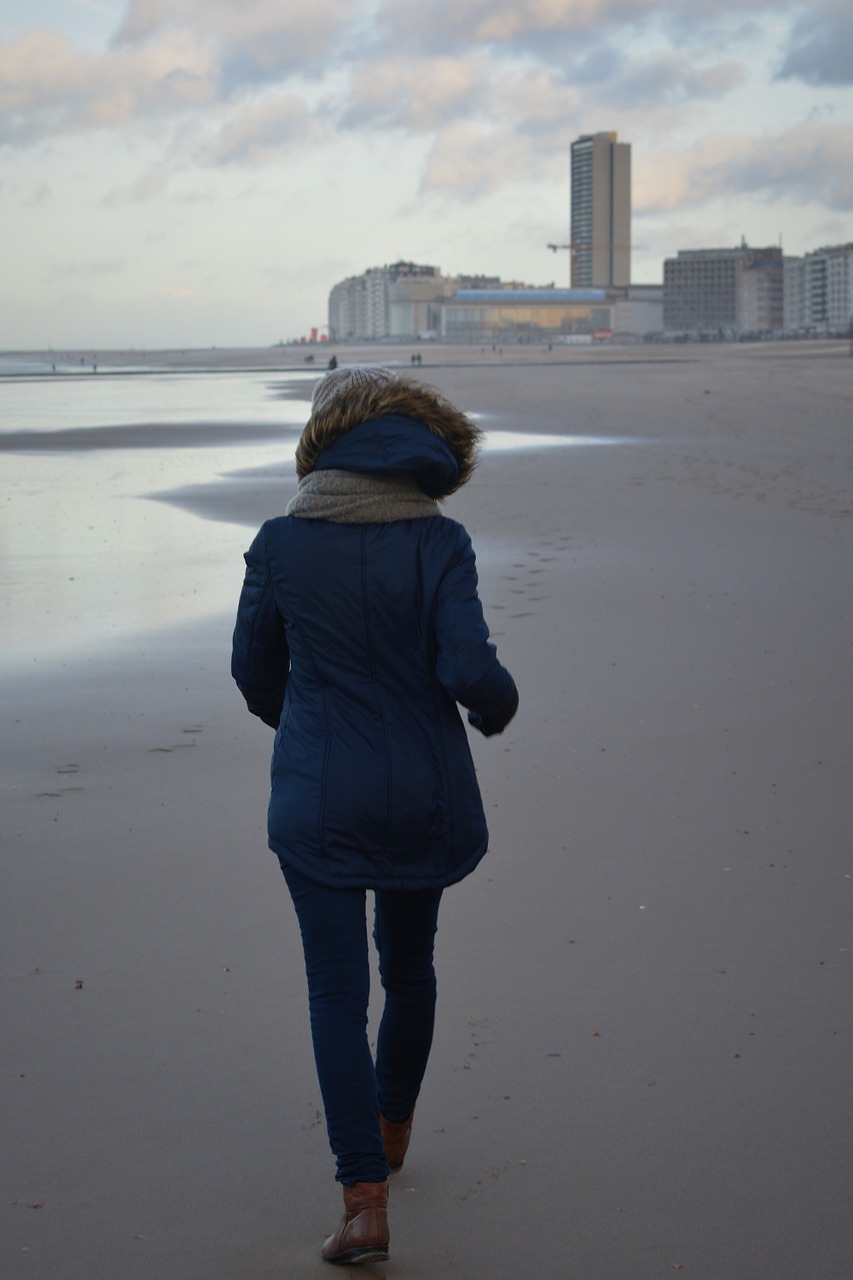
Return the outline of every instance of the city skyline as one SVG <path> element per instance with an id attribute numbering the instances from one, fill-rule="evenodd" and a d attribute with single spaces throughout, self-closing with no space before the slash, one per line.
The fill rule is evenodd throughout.
<path id="1" fill-rule="evenodd" d="M 335 280 L 399 259 L 438 264 L 447 274 L 480 273 L 542 285 L 569 283 L 569 257 L 545 246 L 569 240 L 570 144 L 580 135 L 612 130 L 632 146 L 633 241 L 648 247 L 631 255 L 634 283 L 661 282 L 663 261 L 680 250 L 718 245 L 782 243 L 789 254 L 853 239 L 853 18 L 846 4 L 723 0 L 711 13 L 689 12 L 680 0 L 490 0 L 317 0 L 309 12 L 289 0 L 206 0 L 35 0 L 0 12 L 0 203 L 4 216 L 6 259 L 0 302 L 0 347 L 254 345 L 296 338 L 324 325 L 327 295 Z"/>

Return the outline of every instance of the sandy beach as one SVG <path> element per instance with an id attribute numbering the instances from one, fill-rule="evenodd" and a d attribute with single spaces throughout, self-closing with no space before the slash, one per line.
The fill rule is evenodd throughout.
<path id="1" fill-rule="evenodd" d="M 521 692 L 521 712 L 501 738 L 472 741 L 490 824 L 491 852 L 475 874 L 444 896 L 438 942 L 439 1009 L 436 1039 L 407 1165 L 391 1184 L 391 1262 L 360 1272 L 402 1280 L 663 1280 L 849 1280 L 853 1273 L 853 847 L 849 793 L 853 758 L 853 367 L 844 342 L 587 350 L 427 348 L 414 374 L 480 416 L 487 430 L 549 436 L 532 446 L 487 450 L 470 485 L 446 504 L 475 540 L 486 619 Z M 248 714 L 229 676 L 230 635 L 243 568 L 239 552 L 295 490 L 293 467 L 264 463 L 207 484 L 183 469 L 150 504 L 152 522 L 189 513 L 200 536 L 224 529 L 235 555 L 221 566 L 216 608 L 63 652 L 61 644 L 0 672 L 4 730 L 0 994 L 3 1015 L 0 1272 L 33 1280 L 291 1280 L 331 1274 L 318 1249 L 341 1212 L 311 1055 L 300 945 L 293 912 L 264 828 L 271 732 Z M 304 352 L 218 353 L 218 366 L 269 369 L 284 408 Z M 109 450 L 111 440 L 83 421 L 75 450 Z M 338 358 L 409 359 L 409 351 L 337 351 Z M 265 423 L 251 442 L 276 445 Z M 211 422 L 211 445 L 230 428 Z"/>

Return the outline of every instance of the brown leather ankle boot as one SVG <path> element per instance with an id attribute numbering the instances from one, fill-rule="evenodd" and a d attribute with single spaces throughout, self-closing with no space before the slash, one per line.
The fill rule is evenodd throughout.
<path id="1" fill-rule="evenodd" d="M 344 1215 L 335 1233 L 326 1240 L 322 1250 L 323 1258 L 332 1263 L 350 1265 L 388 1260 L 389 1233 L 387 1215 L 388 1181 L 380 1183 L 359 1183 L 343 1187 Z"/>
<path id="2" fill-rule="evenodd" d="M 393 1123 L 380 1114 L 380 1129 L 386 1158 L 391 1171 L 398 1171 L 402 1166 L 410 1141 L 414 1111 L 414 1108 L 405 1122 Z"/>

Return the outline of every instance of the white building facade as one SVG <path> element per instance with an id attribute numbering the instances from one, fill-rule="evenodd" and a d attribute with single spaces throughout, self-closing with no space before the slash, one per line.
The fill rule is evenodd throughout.
<path id="1" fill-rule="evenodd" d="M 785 265 L 785 329 L 790 332 L 804 332 L 846 335 L 853 320 L 853 242 L 819 249 L 798 258 L 787 259 Z"/>
<path id="2" fill-rule="evenodd" d="M 330 341 L 381 340 L 419 336 L 433 331 L 438 327 L 440 302 L 450 286 L 437 268 L 408 262 L 397 263 L 369 269 L 360 276 L 349 278 L 334 286 L 330 293 L 328 323 Z"/>
<path id="3" fill-rule="evenodd" d="M 803 256 L 803 298 L 806 327 L 834 332 L 845 332 L 853 319 L 853 243 L 823 248 Z"/>

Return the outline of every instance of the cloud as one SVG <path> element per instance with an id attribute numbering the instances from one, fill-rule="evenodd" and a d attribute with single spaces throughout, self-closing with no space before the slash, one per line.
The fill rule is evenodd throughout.
<path id="1" fill-rule="evenodd" d="M 671 123 L 678 121 L 686 104 L 708 99 L 717 100 L 743 83 L 746 74 L 741 63 L 730 61 L 707 66 L 696 65 L 686 53 L 672 50 L 630 59 L 626 53 L 601 45 L 596 54 L 600 72 L 592 85 L 584 86 L 576 76 L 565 76 L 535 63 L 511 63 L 481 54 L 456 59 L 444 57 L 391 59 L 358 67 L 348 94 L 340 104 L 339 122 L 347 128 L 392 128 L 432 134 L 465 124 L 500 126 L 503 131 L 525 137 L 531 154 L 569 142 L 583 127 L 582 121 L 603 107 L 610 122 L 617 107 L 621 113 L 654 110 L 669 112 Z M 457 149 L 458 143 L 450 140 L 448 151 Z M 516 176 L 526 173 L 524 160 Z"/>
<path id="2" fill-rule="evenodd" d="M 166 161 L 149 167 L 130 183 L 112 188 L 103 197 L 103 205 L 110 206 L 125 203 L 142 204 L 152 200 L 165 191 L 174 175 L 180 170 L 174 158 L 170 161 Z"/>
<path id="3" fill-rule="evenodd" d="M 45 207 L 51 202 L 53 195 L 53 190 L 46 182 L 40 182 L 35 185 L 30 198 L 30 204 L 34 207 Z"/>
<path id="4" fill-rule="evenodd" d="M 423 49 L 433 53 L 448 53 L 474 48 L 506 49 L 516 53 L 532 46 L 541 48 L 542 39 L 599 30 L 611 21 L 623 23 L 646 16 L 654 7 L 649 0 L 467 0 L 466 4 L 453 0 L 433 0 L 432 4 L 418 0 L 382 0 L 378 14 L 378 25 L 386 32 L 389 43 L 398 48 Z"/>
<path id="5" fill-rule="evenodd" d="M 502 116 L 505 96 L 512 92 L 519 130 L 529 133 L 546 123 L 552 133 L 556 125 L 515 95 L 513 74 L 527 73 L 540 104 L 548 92 L 556 105 L 563 87 L 587 86 L 589 108 L 671 109 L 729 92 L 744 80 L 742 64 L 722 56 L 709 63 L 705 48 L 722 48 L 726 40 L 690 50 L 681 38 L 691 21 L 694 34 L 703 24 L 724 23 L 736 0 L 719 0 L 713 10 L 685 8 L 684 0 L 385 0 L 374 10 L 370 0 L 313 0 L 309 7 L 271 0 L 131 0 L 110 48 L 100 54 L 79 49 L 55 29 L 31 29 L 0 49 L 0 141 L 26 143 L 57 134 L 107 129 L 143 130 L 152 122 L 172 128 L 182 121 L 195 126 L 200 136 L 197 153 L 216 162 L 258 163 L 279 153 L 273 107 L 265 113 L 264 97 L 285 91 L 311 105 L 324 95 L 324 121 L 346 128 L 369 127 L 430 132 L 471 120 Z M 202 145 L 212 113 L 245 105 L 256 114 L 222 134 L 220 147 Z M 785 9 L 784 0 L 738 0 L 736 12 Z M 287 140 L 314 137 L 304 123 L 286 132 Z M 253 147 L 240 136 L 254 128 L 259 142 Z M 678 32 L 666 30 L 665 22 L 678 19 Z"/>
<path id="6" fill-rule="evenodd" d="M 200 148 L 196 158 L 203 164 L 220 166 L 235 164 L 260 165 L 271 161 L 288 151 L 319 140 L 323 133 L 321 124 L 302 99 L 294 94 L 280 94 L 239 110 Z"/>
<path id="7" fill-rule="evenodd" d="M 685 50 L 669 49 L 630 57 L 627 51 L 611 58 L 608 73 L 601 77 L 595 87 L 598 96 L 613 106 L 627 108 L 672 107 L 707 99 L 717 99 L 740 86 L 746 78 L 741 62 L 727 61 L 706 66 L 698 65 Z"/>
<path id="8" fill-rule="evenodd" d="M 125 269 L 126 263 L 123 258 L 104 258 L 85 261 L 54 263 L 46 273 L 45 279 L 51 284 L 70 280 L 83 280 L 100 279 L 118 275 Z"/>
<path id="9" fill-rule="evenodd" d="M 414 58 L 390 59 L 356 67 L 348 99 L 342 115 L 343 122 L 351 128 L 366 124 L 406 128 L 416 132 L 431 131 L 472 114 L 488 96 L 490 69 L 485 59 L 436 57 L 419 60 Z"/>
<path id="10" fill-rule="evenodd" d="M 282 5 L 265 0 L 134 0 L 109 50 L 99 53 L 76 48 L 64 34 L 49 27 L 29 29 L 11 41 L 0 42 L 0 141 L 27 143 L 44 137 L 106 128 L 141 127 L 149 120 L 169 121 L 226 103 L 260 85 L 289 76 L 299 76 L 313 66 L 316 75 L 323 70 L 337 43 L 347 46 L 354 33 L 354 9 L 349 0 L 312 0 L 311 6 Z"/>
<path id="11" fill-rule="evenodd" d="M 115 17 L 115 7 L 106 0 L 68 0 L 73 6 L 111 18 Z"/>
<path id="12" fill-rule="evenodd" d="M 160 196 L 176 179 L 194 171 L 239 166 L 251 168 L 272 164 L 297 149 L 322 143 L 328 134 L 327 128 L 298 95 L 280 93 L 246 104 L 240 104 L 227 113 L 213 112 L 205 125 L 176 130 L 158 157 L 131 182 L 111 188 L 104 197 L 104 204 L 148 203 Z M 210 198 L 209 194 L 195 188 L 175 194 L 173 198 L 184 204 L 204 203 Z"/>
<path id="13" fill-rule="evenodd" d="M 0 139 L 20 145 L 57 135 L 105 130 L 142 134 L 155 149 L 153 163 L 107 200 L 149 201 L 188 171 L 271 165 L 301 149 L 320 146 L 334 137 L 393 131 L 421 136 L 428 151 L 421 190 L 453 193 L 463 201 L 563 170 L 572 137 L 590 128 L 611 127 L 635 141 L 681 127 L 691 114 L 743 87 L 757 46 L 734 41 L 738 23 L 794 22 L 782 76 L 840 76 L 844 68 L 823 47 L 850 22 L 839 0 L 822 0 L 813 31 L 795 0 L 718 0 L 714 7 L 689 5 L 686 0 L 314 0 L 310 6 L 264 0 L 131 0 L 111 46 L 100 53 L 78 48 L 55 29 L 34 29 L 0 46 Z M 647 211 L 686 207 L 723 190 L 786 193 L 808 203 L 818 191 L 837 208 L 847 207 L 848 179 L 816 123 L 787 135 L 791 153 L 766 138 L 753 146 L 744 138 L 707 139 L 694 151 L 665 156 L 644 188 L 641 168 L 635 164 L 636 204 Z"/>
<path id="14" fill-rule="evenodd" d="M 580 119 L 585 97 L 575 85 L 556 79 L 543 69 L 534 68 L 512 77 L 505 77 L 499 86 L 500 114 L 507 124 L 526 136 L 528 147 L 531 141 L 537 150 L 552 152 L 559 139 L 564 138 L 566 142 L 579 131 L 574 125 Z"/>
<path id="15" fill-rule="evenodd" d="M 222 80 L 225 89 L 275 78 L 284 73 L 302 72 L 322 65 L 333 56 L 336 45 L 344 42 L 359 18 L 359 7 L 350 0 L 312 0 L 307 4 L 282 4 L 277 0 L 165 0 L 130 0 L 127 14 L 115 38 L 115 46 L 139 46 L 166 38 L 170 32 L 197 32 L 219 49 Z"/>
<path id="16" fill-rule="evenodd" d="M 647 163 L 634 177 L 634 210 L 641 214 L 662 214 L 699 205 L 710 200 L 736 196 L 751 196 L 764 199 L 793 198 L 802 203 L 815 203 L 834 210 L 853 210 L 853 132 L 848 127 L 812 118 L 783 133 L 752 138 L 724 136 L 702 138 L 689 152 L 662 154 L 657 162 Z"/>
<path id="17" fill-rule="evenodd" d="M 814 85 L 853 85 L 853 14 L 847 1 L 830 0 L 830 2 L 812 6 L 795 21 L 790 34 L 785 60 L 779 73 L 780 79 L 797 78 Z"/>
<path id="18" fill-rule="evenodd" d="M 763 194 L 771 198 L 795 195 L 804 202 L 816 202 L 836 210 L 853 210 L 853 131 L 848 127 L 815 119 L 807 121 L 781 135 L 752 140 L 745 152 L 736 150 L 719 166 L 731 191 Z"/>
<path id="19" fill-rule="evenodd" d="M 613 81 L 596 84 L 594 92 L 539 65 L 494 60 L 484 54 L 456 60 L 441 57 L 382 62 L 361 69 L 340 119 L 350 128 L 391 127 L 434 135 L 421 187 L 426 192 L 449 192 L 466 201 L 514 183 L 535 180 L 553 172 L 561 154 L 567 158 L 570 144 L 600 103 L 606 103 L 609 125 L 615 109 L 665 111 L 674 124 L 685 102 L 704 96 L 715 100 L 742 82 L 744 72 L 740 63 L 726 62 L 707 67 L 694 65 L 686 54 L 674 50 L 629 61 L 623 53 L 609 61 Z"/>
<path id="20" fill-rule="evenodd" d="M 743 63 L 729 60 L 706 67 L 696 68 L 685 75 L 683 82 L 683 97 L 688 100 L 712 98 L 719 99 L 722 95 L 740 87 L 745 81 L 746 77 Z"/>
<path id="21" fill-rule="evenodd" d="M 572 134 L 571 122 L 579 115 L 580 92 L 536 67 L 512 69 L 483 57 L 457 60 L 439 58 L 388 63 L 366 69 L 356 80 L 340 119 L 348 129 L 393 128 L 433 136 L 420 189 L 425 192 L 447 191 L 467 200 L 519 180 L 526 180 L 544 168 L 553 169 L 555 155 L 567 150 Z"/>
<path id="22" fill-rule="evenodd" d="M 165 117 L 209 103 L 214 95 L 214 70 L 208 49 L 201 42 L 177 33 L 156 46 L 104 56 L 76 50 L 64 35 L 51 29 L 31 30 L 0 46 L 0 141 L 26 141 L 48 135 L 122 126 L 141 117 Z"/>
<path id="23" fill-rule="evenodd" d="M 621 36 L 676 26 L 684 36 L 722 27 L 732 13 L 742 21 L 746 13 L 778 15 L 790 9 L 799 9 L 798 0 L 717 0 L 714 6 L 689 5 L 683 0 L 464 0 L 381 0 L 376 21 L 390 47 L 400 50 L 418 50 L 433 54 L 463 52 L 475 49 L 501 51 L 514 57 L 522 52 L 565 65 L 566 57 L 581 52 L 604 31 Z"/>
<path id="24" fill-rule="evenodd" d="M 422 183 L 423 193 L 451 192 L 462 200 L 474 200 L 493 193 L 524 169 L 529 174 L 530 155 L 527 143 L 509 131 L 491 130 L 475 123 L 450 127 L 436 138 L 428 157 Z"/>

